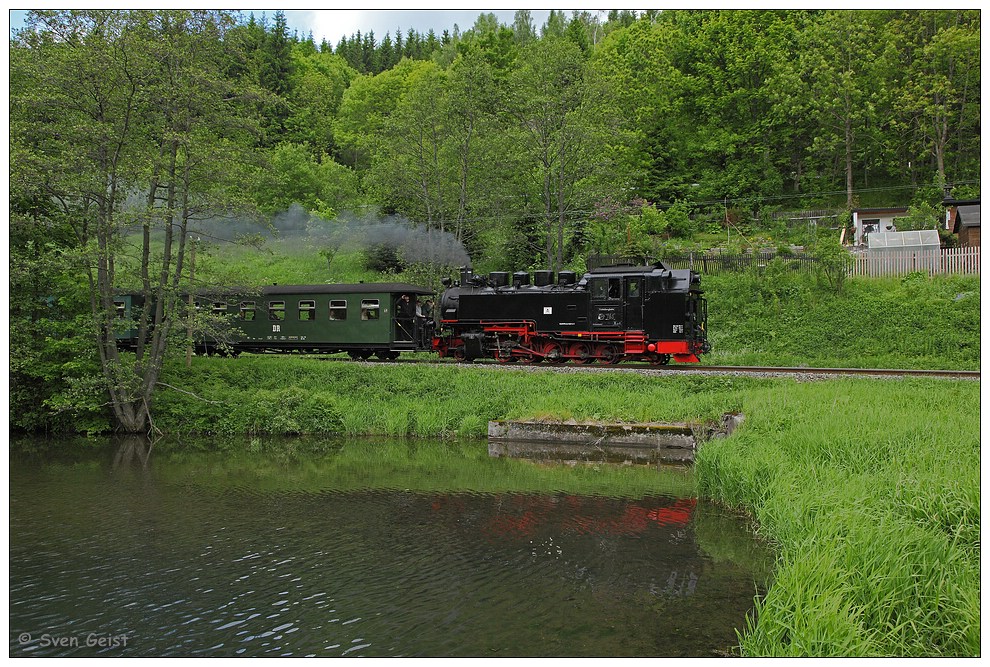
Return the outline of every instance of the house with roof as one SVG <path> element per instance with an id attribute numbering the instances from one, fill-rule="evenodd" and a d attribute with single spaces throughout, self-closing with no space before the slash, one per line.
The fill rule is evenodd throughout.
<path id="1" fill-rule="evenodd" d="M 946 206 L 947 217 L 947 228 L 957 235 L 960 247 L 980 247 L 980 199 L 973 200 L 946 200 L 942 203 Z"/>
<path id="2" fill-rule="evenodd" d="M 908 212 L 908 207 L 887 207 L 885 208 L 868 208 L 852 209 L 852 215 L 854 234 L 854 246 L 864 246 L 868 244 L 869 234 L 895 232 L 896 228 L 894 222 L 895 218 L 905 216 Z"/>

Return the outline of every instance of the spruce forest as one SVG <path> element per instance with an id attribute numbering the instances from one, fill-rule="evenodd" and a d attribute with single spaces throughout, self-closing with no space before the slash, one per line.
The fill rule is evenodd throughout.
<path id="1" fill-rule="evenodd" d="M 83 374 L 59 391 L 68 406 L 109 387 L 116 421 L 127 430 L 144 429 L 182 288 L 193 282 L 194 239 L 201 239 L 206 222 L 268 221 L 292 209 L 332 224 L 359 216 L 391 216 L 456 239 L 480 270 L 582 268 L 589 254 L 635 252 L 657 256 L 662 247 L 716 238 L 723 225 L 758 225 L 775 211 L 891 205 L 937 206 L 944 196 L 978 197 L 980 166 L 980 10 L 744 10 L 553 12 L 542 26 L 521 9 L 510 26 L 482 13 L 473 26 L 425 35 L 399 26 L 385 35 L 357 33 L 333 45 L 288 30 L 285 17 L 202 10 L 36 10 L 10 40 L 10 239 L 12 405 L 39 405 L 34 379 L 64 382 L 66 361 L 97 344 L 101 377 Z M 148 344 L 124 360 L 115 347 L 113 293 L 123 286 L 155 295 L 155 310 L 144 313 Z"/>

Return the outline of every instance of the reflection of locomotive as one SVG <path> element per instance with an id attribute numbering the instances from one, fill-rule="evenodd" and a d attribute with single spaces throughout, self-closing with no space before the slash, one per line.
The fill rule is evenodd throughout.
<path id="1" fill-rule="evenodd" d="M 610 363 L 628 360 L 664 364 L 670 361 L 698 362 L 698 355 L 710 350 L 706 337 L 706 306 L 697 272 L 668 269 L 659 264 L 646 267 L 613 267 L 590 270 L 579 282 L 573 272 L 562 271 L 554 284 L 552 271 L 536 271 L 532 285 L 527 272 L 509 273 L 496 272 L 482 278 L 463 268 L 459 285 L 448 284 L 432 317 L 414 312 L 417 300 L 425 304 L 433 293 L 428 289 L 404 283 L 368 283 L 328 285 L 269 286 L 256 291 L 222 290 L 195 296 L 196 310 L 211 313 L 218 326 L 216 336 L 200 336 L 195 345 L 201 352 L 346 352 L 354 359 L 366 359 L 373 354 L 382 359 L 395 359 L 400 352 L 433 351 L 444 357 L 463 359 L 492 358 L 500 361 Z M 133 323 L 144 302 L 139 295 L 121 294 L 115 299 L 121 323 L 120 346 L 134 348 L 138 332 Z"/>
<path id="2" fill-rule="evenodd" d="M 433 346 L 440 355 L 461 359 L 493 358 L 503 362 L 576 361 L 583 363 L 616 363 L 626 360 L 666 364 L 671 360 L 697 363 L 699 355 L 710 350 L 706 335 L 707 306 L 700 287 L 700 276 L 691 270 L 671 270 L 658 263 L 651 266 L 635 267 L 627 266 L 592 269 L 578 281 L 574 272 L 561 271 L 555 284 L 552 271 L 536 271 L 531 285 L 528 272 L 510 274 L 498 271 L 485 277 L 473 275 L 469 268 L 462 270 L 460 285 L 448 285 L 439 302 L 439 330 Z"/>

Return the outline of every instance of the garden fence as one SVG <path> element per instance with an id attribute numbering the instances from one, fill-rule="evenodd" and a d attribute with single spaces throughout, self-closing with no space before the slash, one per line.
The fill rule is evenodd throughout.
<path id="1" fill-rule="evenodd" d="M 888 251 L 882 254 L 868 252 L 850 256 L 849 276 L 876 277 L 902 275 L 917 271 L 933 274 L 980 274 L 980 247 L 917 251 Z M 761 251 L 739 254 L 715 253 L 688 253 L 667 255 L 660 260 L 666 267 L 674 269 L 690 269 L 705 275 L 716 275 L 764 268 L 775 259 L 781 260 L 785 269 L 810 273 L 815 271 L 818 259 L 807 254 L 781 255 L 774 251 Z M 642 265 L 649 262 L 641 258 L 623 257 L 613 255 L 593 255 L 588 258 L 588 268 L 621 265 Z"/>
<path id="2" fill-rule="evenodd" d="M 882 254 L 867 253 L 855 256 L 849 275 L 873 277 L 896 275 L 902 275 L 917 271 L 933 274 L 980 274 L 980 247 L 971 247 L 921 251 L 888 251 Z"/>

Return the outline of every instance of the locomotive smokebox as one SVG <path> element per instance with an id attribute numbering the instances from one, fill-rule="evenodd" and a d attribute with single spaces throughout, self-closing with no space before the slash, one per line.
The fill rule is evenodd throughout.
<path id="1" fill-rule="evenodd" d="M 543 270 L 533 272 L 534 285 L 538 287 L 545 287 L 550 285 L 553 283 L 554 275 L 554 271 Z"/>

